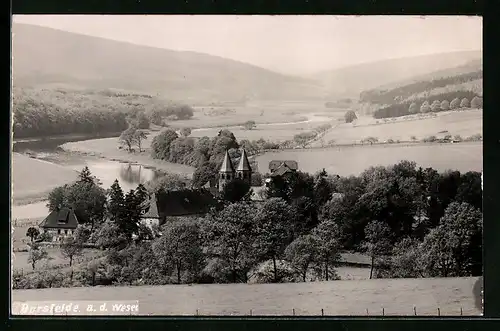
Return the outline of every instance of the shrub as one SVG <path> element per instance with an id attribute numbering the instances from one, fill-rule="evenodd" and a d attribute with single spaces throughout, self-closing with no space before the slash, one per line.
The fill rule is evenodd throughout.
<path id="1" fill-rule="evenodd" d="M 482 108 L 483 104 L 482 98 L 475 96 L 471 101 L 471 108 Z"/>
<path id="2" fill-rule="evenodd" d="M 441 104 L 439 100 L 435 100 L 430 107 L 431 107 L 431 111 L 433 112 L 437 112 L 441 111 Z"/>
<path id="3" fill-rule="evenodd" d="M 460 100 L 457 96 L 457 98 L 455 98 L 451 101 L 450 106 L 449 108 L 452 109 L 457 109 L 460 105 Z"/>
<path id="4" fill-rule="evenodd" d="M 420 108 L 420 112 L 423 113 L 427 113 L 431 111 L 431 108 L 428 101 L 424 101 L 426 102 L 423 102 Z"/>
<path id="5" fill-rule="evenodd" d="M 460 106 L 460 108 L 469 108 L 469 102 L 467 98 L 463 98 L 461 101 Z"/>
<path id="6" fill-rule="evenodd" d="M 482 135 L 480 134 L 477 134 L 470 136 L 465 139 L 465 141 L 481 141 L 482 139 Z"/>
<path id="7" fill-rule="evenodd" d="M 440 108 L 444 111 L 449 110 L 450 108 L 450 104 L 447 100 L 443 100 L 440 105 Z"/>
<path id="8" fill-rule="evenodd" d="M 410 114 L 414 114 L 419 112 L 419 110 L 418 105 L 414 102 L 412 102 L 409 107 L 408 111 Z"/>
<path id="9" fill-rule="evenodd" d="M 350 110 L 345 113 L 344 118 L 346 123 L 352 123 L 355 119 L 356 121 L 357 117 L 354 111 Z"/>
<path id="10" fill-rule="evenodd" d="M 435 142 L 437 140 L 436 136 L 432 135 L 432 136 L 427 137 L 422 140 L 424 142 Z"/>
<path id="11" fill-rule="evenodd" d="M 257 283 L 269 283 L 274 282 L 274 271 L 273 264 L 271 260 L 264 262 L 258 266 L 251 277 L 251 281 Z M 277 282 L 280 283 L 294 282 L 298 280 L 293 269 L 287 262 L 283 261 L 277 261 Z"/>

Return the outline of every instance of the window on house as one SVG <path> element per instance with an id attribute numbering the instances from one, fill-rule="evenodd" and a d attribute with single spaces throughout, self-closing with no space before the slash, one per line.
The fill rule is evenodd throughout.
<path id="1" fill-rule="evenodd" d="M 61 233 L 61 229 L 58 229 L 58 235 L 62 234 Z"/>
<path id="2" fill-rule="evenodd" d="M 68 233 L 68 230 L 65 230 L 65 235 L 69 234 Z"/>

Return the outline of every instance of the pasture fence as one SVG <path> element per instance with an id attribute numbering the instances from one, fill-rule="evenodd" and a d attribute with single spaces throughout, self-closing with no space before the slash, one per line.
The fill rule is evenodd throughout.
<path id="1" fill-rule="evenodd" d="M 381 307 L 381 309 L 376 311 L 370 311 L 367 307 L 364 311 L 364 316 L 402 316 L 406 317 L 411 316 L 420 316 L 424 317 L 431 316 L 436 316 L 438 317 L 443 316 L 440 307 L 436 307 L 435 313 L 433 313 L 428 310 L 423 310 L 422 309 L 423 313 L 419 314 L 416 306 L 411 307 L 413 308 L 408 309 L 407 313 L 400 313 L 394 314 L 388 313 L 384 307 Z M 318 310 L 317 314 L 307 311 L 306 313 L 300 314 L 299 311 L 293 308 L 287 312 L 286 311 L 282 314 L 272 314 L 275 316 L 283 315 L 284 316 L 323 316 L 321 317 L 330 316 L 339 316 L 339 314 L 328 315 L 324 307 Z M 463 306 L 455 311 L 448 310 L 446 316 L 464 316 Z M 224 314 L 204 313 L 197 308 L 194 315 L 202 317 L 205 316 L 218 316 Z M 249 309 L 247 316 L 259 316 L 259 314 L 255 314 L 255 309 Z M 350 316 L 363 316 L 363 314 L 358 315 L 350 314 Z M 482 317 L 482 312 L 477 315 Z M 240 316 L 245 316 L 245 314 L 241 314 Z M 472 316 L 474 314 L 468 314 Z M 268 314 L 265 314 L 266 317 Z"/>
<path id="2" fill-rule="evenodd" d="M 441 311 L 440 307 L 437 307 L 436 314 L 427 313 L 420 315 L 417 314 L 417 307 L 413 306 L 413 310 L 410 309 L 407 314 L 391 314 L 391 316 L 402 316 L 407 317 L 412 315 L 415 316 L 441 316 Z M 308 314 L 297 314 L 295 308 L 292 308 L 291 311 L 286 312 L 283 314 L 273 314 L 273 316 L 306 316 L 311 317 L 317 314 L 306 313 Z M 388 316 L 384 307 L 382 307 L 378 313 L 372 314 L 369 313 L 369 309 L 365 309 L 366 316 Z M 196 309 L 194 316 L 200 317 L 209 316 L 223 316 L 227 314 L 222 314 L 206 313 L 204 314 L 200 312 L 200 309 Z M 321 308 L 318 312 L 317 316 L 323 316 L 321 317 L 330 316 L 341 316 L 337 314 L 333 315 L 325 315 L 325 309 Z M 448 314 L 448 316 L 463 316 L 463 309 L 464 308 L 460 307 L 460 313 L 454 314 Z M 250 309 L 247 316 L 260 316 L 254 314 L 254 310 Z M 141 315 L 153 316 L 155 314 L 148 313 L 146 314 L 138 314 Z M 359 315 L 349 315 L 352 316 L 364 316 L 361 314 Z M 245 316 L 245 314 L 242 314 L 238 316 Z M 233 315 L 238 315 L 237 313 Z M 54 312 L 51 313 L 54 315 Z M 482 312 L 480 315 L 482 316 Z"/>

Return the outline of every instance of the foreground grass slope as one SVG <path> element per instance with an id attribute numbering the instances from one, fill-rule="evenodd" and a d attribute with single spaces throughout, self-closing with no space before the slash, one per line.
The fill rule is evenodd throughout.
<path id="1" fill-rule="evenodd" d="M 124 287 L 65 288 L 34 290 L 12 290 L 12 301 L 38 300 L 42 301 L 59 300 L 69 301 L 74 300 L 139 300 L 141 315 L 195 315 L 198 309 L 200 315 L 249 315 L 251 310 L 253 315 L 292 315 L 292 309 L 298 315 L 321 315 L 322 308 L 325 315 L 366 315 L 366 310 L 371 315 L 381 315 L 383 307 L 385 315 L 403 315 L 410 316 L 414 314 L 413 307 L 415 307 L 419 316 L 436 316 L 438 307 L 442 316 L 459 316 L 461 308 L 464 316 L 478 316 L 481 312 L 476 305 L 476 299 L 473 290 L 478 278 L 429 278 L 425 279 L 405 279 L 357 280 L 303 283 L 269 284 L 191 285 Z"/>

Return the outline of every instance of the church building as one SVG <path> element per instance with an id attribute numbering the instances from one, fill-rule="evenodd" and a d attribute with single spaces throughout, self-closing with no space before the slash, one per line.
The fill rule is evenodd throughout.
<path id="1" fill-rule="evenodd" d="M 237 168 L 235 169 L 233 165 L 228 151 L 226 151 L 223 162 L 219 171 L 219 186 L 218 184 L 219 191 L 223 191 L 224 186 L 228 183 L 234 179 L 239 179 L 245 181 L 251 185 L 252 169 L 245 150 L 243 148 L 241 155 Z"/>

